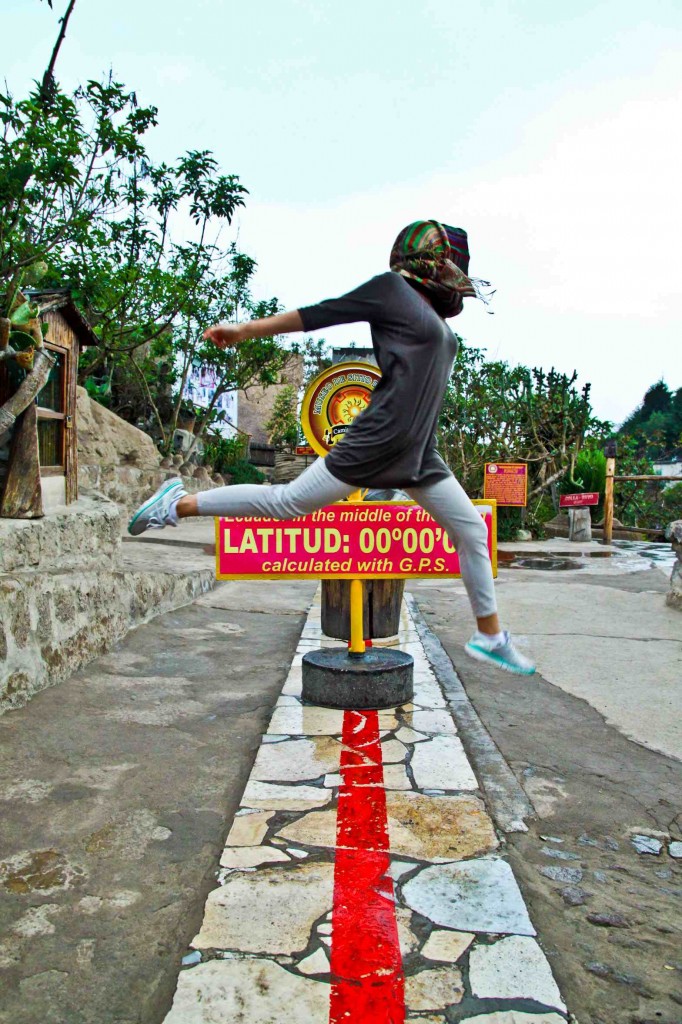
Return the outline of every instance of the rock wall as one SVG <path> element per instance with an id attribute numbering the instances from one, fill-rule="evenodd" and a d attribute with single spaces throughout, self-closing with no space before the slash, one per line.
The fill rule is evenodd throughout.
<path id="1" fill-rule="evenodd" d="M 80 464 L 78 473 L 79 491 L 87 494 L 96 493 L 104 496 L 117 504 L 124 514 L 133 511 L 161 485 L 165 479 L 181 475 L 178 468 L 140 469 L 132 466 L 90 465 Z M 184 489 L 190 493 L 218 485 L 207 479 L 196 479 L 182 475 Z"/>
<path id="2" fill-rule="evenodd" d="M 45 573 L 64 569 L 70 571 L 101 568 L 112 565 L 120 548 L 121 521 L 118 507 L 105 499 L 94 495 L 81 497 L 69 506 L 63 506 L 38 520 L 0 519 L 0 574 L 35 569 Z"/>
<path id="3" fill-rule="evenodd" d="M 77 393 L 78 465 L 78 492 L 87 495 L 100 495 L 116 503 L 124 517 L 136 508 L 166 480 L 174 476 L 181 476 L 186 492 L 191 493 L 224 483 L 222 478 L 211 479 L 204 469 L 184 464 L 181 454 L 164 460 L 150 437 L 89 397 L 85 389 L 78 387 Z"/>
<path id="4" fill-rule="evenodd" d="M 38 520 L 0 520 L 0 712 L 26 703 L 37 692 L 64 679 L 115 644 L 134 626 L 188 603 L 216 585 L 213 567 L 182 572 L 157 571 L 123 570 L 120 566 L 121 538 L 121 513 L 115 504 L 99 496 L 85 497 Z"/>
<path id="5" fill-rule="evenodd" d="M 238 423 L 239 429 L 249 434 L 257 443 L 265 443 L 269 440 L 266 425 L 272 416 L 277 397 L 287 385 L 293 385 L 297 392 L 303 384 L 304 368 L 302 357 L 296 356 L 291 360 L 282 373 L 282 383 L 266 387 L 254 386 L 249 388 L 247 392 L 240 391 L 238 398 Z"/>
<path id="6" fill-rule="evenodd" d="M 215 582 L 213 567 L 183 574 L 132 572 L 108 569 L 85 571 L 26 572 L 0 576 L 0 712 L 23 705 L 38 691 L 62 681 L 94 658 L 107 651 L 132 628 L 160 614 L 185 605 L 212 588 Z"/>
<path id="7" fill-rule="evenodd" d="M 277 452 L 275 456 L 275 464 L 273 476 L 274 483 L 287 483 L 295 479 L 310 465 L 317 460 L 317 456 L 299 455 L 281 452 Z"/>
<path id="8" fill-rule="evenodd" d="M 673 566 L 670 583 L 670 589 L 666 597 L 666 602 L 669 606 L 682 611 L 682 520 L 677 520 L 667 526 L 666 536 L 671 542 L 673 550 L 676 555 L 676 560 Z"/>
<path id="9" fill-rule="evenodd" d="M 158 469 L 162 458 L 151 437 L 92 399 L 84 388 L 78 386 L 76 407 L 79 465 L 127 466 L 150 470 Z"/>

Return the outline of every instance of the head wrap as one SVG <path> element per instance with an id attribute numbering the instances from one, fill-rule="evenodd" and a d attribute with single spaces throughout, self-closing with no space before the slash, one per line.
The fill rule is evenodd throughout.
<path id="1" fill-rule="evenodd" d="M 490 287 L 488 282 L 468 277 L 469 255 L 466 231 L 431 220 L 414 222 L 402 230 L 393 245 L 390 258 L 390 269 L 412 281 L 431 298 L 437 312 L 444 317 L 451 317 L 461 312 L 464 297 L 476 297 L 488 305 L 493 293 L 482 290 Z"/>

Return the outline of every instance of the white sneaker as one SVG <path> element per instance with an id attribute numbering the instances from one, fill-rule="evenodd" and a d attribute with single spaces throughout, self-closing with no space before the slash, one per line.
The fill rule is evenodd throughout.
<path id="1" fill-rule="evenodd" d="M 535 673 L 535 665 L 517 650 L 513 643 L 509 631 L 504 631 L 503 640 L 492 643 L 489 637 L 477 630 L 465 646 L 465 650 L 472 658 L 495 665 L 502 669 L 516 674 L 531 675 Z"/>
<path id="2" fill-rule="evenodd" d="M 179 477 L 164 482 L 158 489 L 151 498 L 141 505 L 131 518 L 128 525 L 128 532 L 133 536 L 139 535 L 149 529 L 162 529 L 167 526 L 177 526 L 177 519 L 171 513 L 171 509 L 175 502 L 187 494 Z"/>

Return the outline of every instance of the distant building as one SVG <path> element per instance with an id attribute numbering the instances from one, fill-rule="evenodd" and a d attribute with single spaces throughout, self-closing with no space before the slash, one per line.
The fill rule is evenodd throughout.
<path id="1" fill-rule="evenodd" d="M 273 415 L 275 400 L 285 387 L 293 386 L 297 394 L 302 387 L 304 376 L 304 368 L 303 359 L 299 356 L 294 356 L 287 364 L 282 372 L 282 383 L 266 387 L 252 386 L 246 391 L 239 392 L 239 429 L 251 435 L 252 441 L 258 444 L 266 444 L 268 440 L 267 424 Z"/>
<path id="2" fill-rule="evenodd" d="M 682 483 L 682 457 L 674 456 L 667 461 L 655 462 L 653 464 L 654 471 L 657 475 L 666 476 L 672 476 L 679 477 Z M 668 482 L 665 486 L 675 486 L 675 482 Z"/>
<path id="3" fill-rule="evenodd" d="M 217 386 L 217 375 L 215 369 L 197 362 L 190 370 L 183 393 L 183 398 L 191 402 L 196 406 L 202 408 L 207 408 L 211 402 Z M 230 437 L 234 435 L 238 426 L 238 399 L 236 391 L 229 391 L 220 396 L 215 405 L 215 411 L 224 413 L 224 419 L 214 425 L 212 429 L 226 437 Z"/>
<path id="4" fill-rule="evenodd" d="M 334 363 L 353 361 L 369 362 L 377 366 L 377 362 L 372 347 L 357 347 L 352 345 L 344 348 L 334 348 L 332 352 L 332 362 Z"/>

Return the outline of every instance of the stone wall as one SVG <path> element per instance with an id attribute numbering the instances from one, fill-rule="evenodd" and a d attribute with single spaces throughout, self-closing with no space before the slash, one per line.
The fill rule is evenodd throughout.
<path id="1" fill-rule="evenodd" d="M 127 466 L 151 470 L 159 468 L 161 457 L 151 437 L 95 401 L 91 400 L 86 390 L 78 386 L 76 407 L 77 423 L 78 453 L 79 465 Z"/>
<path id="2" fill-rule="evenodd" d="M 553 518 L 542 525 L 546 536 L 550 537 L 569 538 L 569 518 L 567 512 L 560 512 Z M 612 539 L 617 540 L 642 540 L 653 539 L 647 534 L 638 532 L 633 528 L 624 527 L 618 519 L 614 517 Z M 592 525 L 591 531 L 593 539 L 601 539 L 603 534 L 602 523 L 598 525 Z"/>
<path id="3" fill-rule="evenodd" d="M 287 483 L 295 479 L 310 465 L 315 462 L 318 456 L 299 455 L 277 452 L 275 456 L 275 464 L 273 476 L 273 482 L 278 483 Z"/>
<path id="4" fill-rule="evenodd" d="M 238 423 L 239 429 L 251 435 L 253 440 L 260 443 L 265 443 L 269 440 L 267 431 L 265 427 L 272 415 L 276 399 L 286 385 L 293 385 L 297 392 L 302 385 L 304 373 L 303 358 L 297 355 L 289 363 L 282 374 L 283 383 L 276 385 L 271 385 L 265 388 L 257 386 L 250 387 L 247 392 L 239 391 L 238 404 Z"/>
<path id="5" fill-rule="evenodd" d="M 133 627 L 163 613 L 185 605 L 216 585 L 213 567 L 180 572 L 129 570 L 120 568 L 121 516 L 117 505 L 99 496 L 85 497 L 38 520 L 0 520 L 0 712 L 26 703 L 37 691 L 61 681 L 111 647 Z"/>
<path id="6" fill-rule="evenodd" d="M 213 568 L 181 574 L 136 572 L 107 569 L 85 571 L 21 572 L 0 575 L 0 712 L 23 705 L 38 691 L 62 681 L 94 658 L 110 649 L 132 628 L 160 614 L 185 605 L 210 589 L 215 583 Z"/>
<path id="7" fill-rule="evenodd" d="M 79 489 L 82 493 L 93 493 L 100 494 L 117 504 L 124 515 L 134 510 L 160 486 L 164 481 L 180 474 L 178 468 L 164 468 L 150 469 L 116 465 L 80 464 L 78 473 Z M 189 494 L 215 485 L 208 477 L 197 479 L 183 475 L 182 480 L 185 489 Z"/>
<path id="8" fill-rule="evenodd" d="M 106 567 L 113 563 L 120 548 L 121 521 L 118 508 L 110 502 L 96 495 L 82 497 L 70 505 L 62 507 L 37 520 L 0 519 L 0 574 L 34 569 L 44 572 L 66 569 L 71 571 Z"/>

